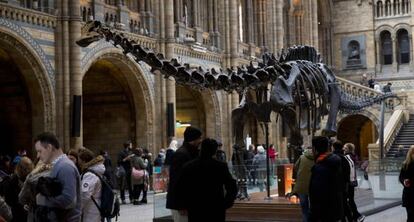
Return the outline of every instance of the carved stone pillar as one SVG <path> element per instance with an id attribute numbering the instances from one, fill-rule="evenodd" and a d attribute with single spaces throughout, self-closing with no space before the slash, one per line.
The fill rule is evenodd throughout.
<path id="1" fill-rule="evenodd" d="M 397 55 L 398 57 L 397 52 L 397 44 L 398 46 L 397 42 L 398 42 L 396 37 L 394 35 L 392 38 L 392 43 L 393 47 L 392 45 L 393 55 L 393 60 L 392 65 L 393 73 L 397 73 L 398 71 L 398 66 Z"/>
<path id="2" fill-rule="evenodd" d="M 230 23 L 230 48 L 231 62 L 231 66 L 237 67 L 235 66 L 239 65 L 237 64 L 238 50 L 238 36 L 234 33 L 238 33 L 238 28 L 237 23 L 238 25 L 237 8 L 237 0 L 230 0 L 229 8 L 230 16 L 229 15 Z"/>
<path id="3" fill-rule="evenodd" d="M 413 57 L 413 45 L 412 36 L 410 33 L 409 37 L 410 51 L 410 56 L 409 54 L 410 58 L 409 57 L 410 61 L 409 64 L 410 68 L 410 71 L 413 71 L 414 70 Z"/>
<path id="4" fill-rule="evenodd" d="M 82 83 L 81 60 L 81 48 L 77 45 L 75 41 L 81 37 L 81 17 L 79 9 L 80 7 L 80 1 L 69 1 L 69 6 L 68 4 L 70 20 L 69 25 L 69 43 L 70 51 L 69 49 L 70 57 L 70 69 L 71 99 L 71 110 L 73 110 L 73 95 L 82 96 Z M 82 112 L 81 108 L 81 114 L 80 132 L 80 136 L 78 137 L 71 135 L 71 147 L 76 149 L 82 147 L 83 141 L 83 133 Z M 72 115 L 70 119 L 74 118 Z"/>
<path id="5" fill-rule="evenodd" d="M 165 30 L 166 38 L 166 50 L 165 54 L 167 59 L 170 59 L 174 57 L 174 7 L 173 0 L 165 0 L 164 3 L 165 17 L 164 15 L 165 21 L 164 19 L 165 26 L 166 32 Z M 166 95 L 167 95 L 165 107 L 169 103 L 173 103 L 173 110 L 174 114 L 176 114 L 176 91 L 175 80 L 171 79 L 167 79 L 169 80 L 166 80 Z M 176 119 L 175 115 L 174 115 L 173 121 L 175 124 L 176 120 Z M 176 133 L 175 128 L 175 127 L 173 127 L 174 131 L 174 137 Z"/>
<path id="6" fill-rule="evenodd" d="M 381 42 L 379 38 L 377 38 L 376 41 L 376 71 L 377 73 L 381 73 L 382 71 L 382 64 L 381 59 L 382 55 Z"/>
<path id="7" fill-rule="evenodd" d="M 283 18 L 283 7 L 284 1 L 282 0 L 276 0 L 276 23 L 277 41 L 277 47 L 279 50 L 284 47 L 284 43 L 283 41 L 284 37 Z"/>

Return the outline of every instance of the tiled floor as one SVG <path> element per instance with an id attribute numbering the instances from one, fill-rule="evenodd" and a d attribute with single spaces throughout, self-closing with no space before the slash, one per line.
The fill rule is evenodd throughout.
<path id="1" fill-rule="evenodd" d="M 406 212 L 404 207 L 398 206 L 373 215 L 367 217 L 365 221 L 366 222 L 405 222 L 406 220 Z"/>

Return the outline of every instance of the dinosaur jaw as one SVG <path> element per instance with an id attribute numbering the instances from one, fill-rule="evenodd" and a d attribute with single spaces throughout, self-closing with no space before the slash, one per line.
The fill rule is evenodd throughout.
<path id="1" fill-rule="evenodd" d="M 86 47 L 90 45 L 92 43 L 98 41 L 103 38 L 101 34 L 94 32 L 90 32 L 92 33 L 89 33 L 85 36 L 81 37 L 80 39 L 76 41 L 76 45 L 77 44 L 81 47 Z"/>

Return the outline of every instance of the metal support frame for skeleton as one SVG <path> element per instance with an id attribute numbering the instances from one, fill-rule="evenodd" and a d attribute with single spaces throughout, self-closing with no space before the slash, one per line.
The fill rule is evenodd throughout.
<path id="1" fill-rule="evenodd" d="M 82 30 L 82 37 L 76 43 L 82 47 L 86 47 L 93 42 L 104 38 L 115 46 L 123 49 L 124 54 L 130 54 L 136 62 L 143 61 L 152 67 L 152 74 L 157 71 L 167 78 L 173 77 L 177 84 L 188 86 L 197 90 L 211 89 L 216 90 L 223 90 L 230 93 L 235 91 L 241 95 L 242 99 L 239 107 L 232 111 L 233 138 L 236 144 L 243 146 L 243 129 L 249 113 L 254 115 L 262 126 L 269 125 L 271 112 L 276 112 L 289 127 L 289 143 L 295 154 L 294 161 L 300 154 L 303 138 L 301 134 L 301 129 L 306 129 L 309 136 L 314 134 L 320 128 L 321 117 L 328 115 L 327 123 L 322 132 L 323 136 L 336 136 L 336 119 L 339 111 L 351 113 L 355 112 L 391 97 L 396 97 L 391 93 L 369 98 L 359 98 L 348 94 L 340 89 L 334 74 L 325 64 L 321 63 L 317 51 L 312 46 L 295 46 L 284 50 L 278 59 L 272 54 L 264 54 L 262 62 L 255 67 L 251 61 L 249 66 L 234 67 L 216 71 L 213 67 L 209 70 L 204 70 L 200 67 L 195 69 L 190 68 L 189 64 L 180 64 L 177 59 L 166 60 L 162 54 L 154 52 L 153 49 L 146 49 L 132 40 L 124 37 L 122 32 L 107 27 L 97 20 L 85 24 Z M 255 91 L 258 96 L 257 101 L 253 101 L 248 95 L 250 90 Z M 268 129 L 266 129 L 266 141 L 268 141 Z"/>

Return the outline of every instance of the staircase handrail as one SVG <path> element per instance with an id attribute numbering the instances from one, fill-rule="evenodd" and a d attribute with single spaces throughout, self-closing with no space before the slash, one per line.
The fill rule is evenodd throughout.
<path id="1" fill-rule="evenodd" d="M 342 90 L 350 94 L 355 96 L 366 97 L 371 97 L 378 96 L 383 94 L 383 92 L 379 91 L 373 89 L 355 82 L 340 77 L 336 77 L 340 85 Z"/>
<path id="2" fill-rule="evenodd" d="M 394 111 L 386 125 L 384 129 L 384 148 L 385 152 L 389 152 L 388 151 L 392 145 L 395 139 L 402 127 L 405 120 L 405 111 L 401 109 L 399 109 Z M 379 144 L 379 138 L 376 142 L 376 144 Z"/>

